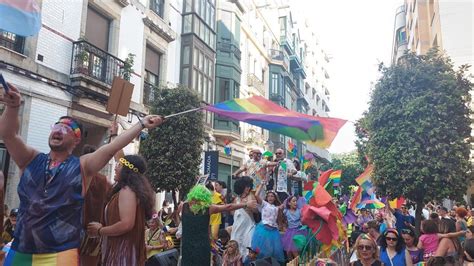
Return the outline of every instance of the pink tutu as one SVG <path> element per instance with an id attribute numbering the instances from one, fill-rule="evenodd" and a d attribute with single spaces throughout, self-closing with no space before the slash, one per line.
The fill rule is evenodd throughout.
<path id="1" fill-rule="evenodd" d="M 283 249 L 288 252 L 297 252 L 299 251 L 297 247 L 296 247 L 294 243 L 293 238 L 295 235 L 302 235 L 306 237 L 307 235 L 307 230 L 299 228 L 288 228 L 282 238 L 281 238 Z"/>

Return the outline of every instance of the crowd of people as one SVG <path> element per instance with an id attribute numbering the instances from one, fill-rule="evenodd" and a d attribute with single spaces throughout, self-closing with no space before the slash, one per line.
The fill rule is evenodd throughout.
<path id="1" fill-rule="evenodd" d="M 465 206 L 455 206 L 449 213 L 446 207 L 434 205 L 430 203 L 423 210 L 420 234 L 415 233 L 415 220 L 405 204 L 398 209 L 392 209 L 389 205 L 384 209 L 372 212 L 362 209 L 354 225 L 354 229 L 350 236 L 353 243 L 353 253 L 351 259 L 351 265 L 385 265 L 474 265 L 474 240 L 472 236 L 474 229 L 474 208 L 469 213 Z"/>

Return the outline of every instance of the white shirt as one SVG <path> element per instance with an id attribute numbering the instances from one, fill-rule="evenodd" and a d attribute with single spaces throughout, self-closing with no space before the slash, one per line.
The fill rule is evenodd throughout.
<path id="1" fill-rule="evenodd" d="M 280 161 L 280 166 L 278 167 L 277 178 L 276 191 L 279 192 L 288 192 L 288 185 L 287 183 L 288 173 L 296 169 L 292 161 L 286 158 Z M 286 164 L 286 171 L 285 169 L 284 164 Z"/>

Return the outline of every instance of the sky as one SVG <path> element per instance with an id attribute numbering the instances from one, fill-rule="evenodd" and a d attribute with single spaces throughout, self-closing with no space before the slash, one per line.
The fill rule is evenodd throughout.
<path id="1" fill-rule="evenodd" d="M 319 38 L 321 46 L 332 58 L 328 67 L 330 78 L 330 116 L 349 120 L 341 130 L 329 149 L 330 153 L 340 153 L 349 152 L 356 149 L 354 143 L 355 135 L 353 122 L 360 118 L 363 112 L 368 109 L 370 97 L 370 91 L 379 76 L 377 69 L 380 62 L 384 62 L 388 66 L 390 63 L 394 22 L 396 8 L 403 4 L 403 0 L 290 0 L 290 4 L 299 10 L 295 19 L 308 18 Z"/>

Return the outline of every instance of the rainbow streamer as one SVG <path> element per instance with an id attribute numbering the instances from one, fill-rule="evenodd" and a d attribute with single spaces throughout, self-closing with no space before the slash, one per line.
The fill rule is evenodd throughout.
<path id="1" fill-rule="evenodd" d="M 40 31 L 41 25 L 40 0 L 0 0 L 0 29 L 19 35 L 24 36 L 30 36 L 35 35 Z"/>
<path id="2" fill-rule="evenodd" d="M 340 184 L 340 182 L 342 174 L 342 170 L 338 170 L 334 171 L 330 174 L 329 179 L 332 180 L 333 184 L 333 186 L 338 187 Z"/>
<path id="3" fill-rule="evenodd" d="M 370 194 L 373 194 L 373 184 L 371 180 L 371 176 L 373 171 L 373 165 L 368 165 L 367 167 L 361 175 L 354 180 L 366 191 Z"/>
<path id="4" fill-rule="evenodd" d="M 362 196 L 362 187 L 359 186 L 357 190 L 353 196 L 351 200 L 351 202 L 349 208 L 355 211 L 357 207 L 357 205 L 361 202 Z"/>
<path id="5" fill-rule="evenodd" d="M 400 209 L 403 204 L 405 203 L 405 199 L 402 197 L 389 201 L 389 204 L 392 209 Z"/>
<path id="6" fill-rule="evenodd" d="M 345 124 L 346 120 L 334 118 L 320 117 L 316 117 L 288 110 L 260 96 L 254 96 L 246 99 L 236 99 L 227 101 L 203 108 L 206 110 L 228 118 L 248 123 L 292 138 L 298 140 L 304 141 L 308 144 L 328 149 L 341 127 Z"/>
<path id="7" fill-rule="evenodd" d="M 290 138 L 288 141 L 288 151 L 292 156 L 293 158 L 297 156 L 297 148 L 293 142 L 292 142 Z"/>

